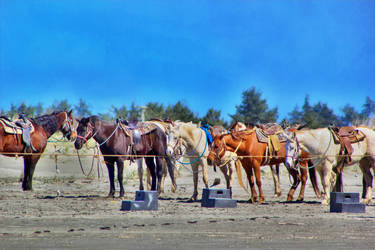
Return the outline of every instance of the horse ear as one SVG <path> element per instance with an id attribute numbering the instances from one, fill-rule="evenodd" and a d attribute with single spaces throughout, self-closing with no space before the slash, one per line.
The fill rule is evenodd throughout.
<path id="1" fill-rule="evenodd" d="M 300 130 L 308 125 L 305 123 L 303 124 L 298 125 L 296 129 L 299 130 Z"/>
<path id="2" fill-rule="evenodd" d="M 73 110 L 72 108 L 68 113 L 68 117 L 69 115 L 71 118 Z"/>

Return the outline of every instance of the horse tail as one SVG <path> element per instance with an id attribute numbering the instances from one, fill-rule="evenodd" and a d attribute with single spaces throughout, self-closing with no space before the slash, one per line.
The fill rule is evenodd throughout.
<path id="1" fill-rule="evenodd" d="M 317 198 L 321 198 L 321 193 L 319 188 L 317 184 L 317 179 L 315 167 L 311 168 L 310 167 L 314 165 L 311 161 L 310 159 L 308 162 L 309 169 L 308 167 L 310 180 L 311 181 L 313 188 Z"/>
<path id="2" fill-rule="evenodd" d="M 236 168 L 237 176 L 239 184 L 245 191 L 245 192 L 249 193 L 249 192 L 244 185 L 243 181 L 242 180 L 241 164 L 239 159 L 237 159 L 236 161 L 235 159 L 235 164 Z"/>

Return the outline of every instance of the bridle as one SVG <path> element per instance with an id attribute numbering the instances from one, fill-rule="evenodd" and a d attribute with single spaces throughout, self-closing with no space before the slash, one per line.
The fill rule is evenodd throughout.
<path id="1" fill-rule="evenodd" d="M 68 117 L 67 112 L 64 112 L 65 116 L 65 119 L 63 124 L 60 130 L 64 133 L 63 134 L 64 137 L 67 137 L 72 134 L 73 128 L 72 123 Z M 67 128 L 68 132 L 66 133 L 63 132 L 65 128 Z"/>

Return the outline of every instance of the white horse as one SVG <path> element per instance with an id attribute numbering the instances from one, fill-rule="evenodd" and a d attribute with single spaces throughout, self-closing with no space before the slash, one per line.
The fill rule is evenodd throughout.
<path id="1" fill-rule="evenodd" d="M 369 168 L 374 168 L 375 158 L 375 131 L 364 127 L 357 127 L 356 129 L 362 132 L 366 137 L 363 141 L 352 144 L 353 150 L 350 164 L 344 163 L 344 157 L 339 155 L 341 144 L 334 144 L 334 139 L 331 131 L 327 128 L 313 129 L 294 132 L 286 132 L 288 135 L 288 139 L 286 145 L 286 154 L 292 156 L 298 154 L 300 148 L 309 153 L 313 157 L 318 155 L 319 159 L 315 160 L 316 165 L 315 167 L 321 177 L 321 181 L 323 188 L 323 199 L 322 204 L 328 204 L 330 197 L 330 182 L 334 183 L 335 174 L 332 170 L 343 165 L 340 164 L 351 165 L 358 163 L 363 174 L 364 186 L 363 202 L 366 204 L 370 203 L 372 198 L 372 175 Z M 287 157 L 285 163 L 286 166 L 292 166 L 295 162 L 293 157 Z"/>

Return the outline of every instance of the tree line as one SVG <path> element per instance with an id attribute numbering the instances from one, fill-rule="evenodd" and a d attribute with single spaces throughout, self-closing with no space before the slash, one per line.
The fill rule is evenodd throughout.
<path id="1" fill-rule="evenodd" d="M 231 121 L 227 121 L 222 118 L 220 110 L 210 108 L 205 115 L 201 117 L 195 113 L 186 105 L 180 101 L 172 105 L 165 106 L 161 103 L 157 102 L 150 102 L 142 107 L 137 105 L 133 102 L 128 108 L 124 105 L 117 107 L 112 105 L 108 112 L 96 114 L 105 120 L 113 120 L 120 118 L 130 120 L 136 120 L 157 118 L 161 119 L 168 118 L 175 120 L 199 122 L 200 121 L 206 121 L 212 125 L 222 125 L 227 128 L 232 121 L 237 121 L 248 123 L 261 123 L 276 122 L 279 117 L 277 107 L 271 108 L 268 105 L 266 99 L 262 98 L 261 92 L 253 87 L 246 90 L 242 93 L 242 99 L 240 104 L 235 106 L 236 112 L 230 115 Z M 306 95 L 304 103 L 301 107 L 297 106 L 281 120 L 290 124 L 305 124 L 311 128 L 326 127 L 332 124 L 339 126 L 360 125 L 370 125 L 371 118 L 375 116 L 375 101 L 368 97 L 364 100 L 361 111 L 357 111 L 352 105 L 346 104 L 341 110 L 343 115 L 338 115 L 325 103 L 320 102 L 313 104 L 310 103 L 308 94 Z M 89 105 L 81 98 L 75 105 L 69 103 L 67 99 L 56 101 L 51 105 L 45 108 L 41 103 L 34 105 L 28 105 L 23 102 L 19 105 L 11 104 L 9 110 L 0 109 L 0 114 L 9 117 L 14 117 L 23 112 L 28 117 L 33 117 L 59 110 L 65 110 L 74 109 L 75 116 L 82 117 L 88 116 L 93 114 Z"/>

